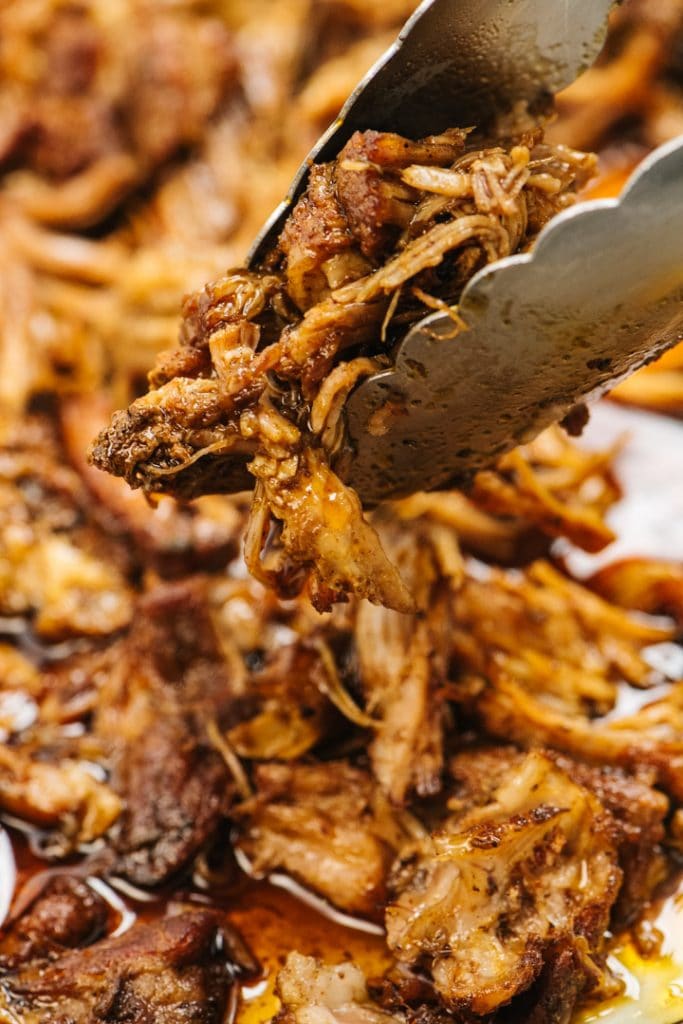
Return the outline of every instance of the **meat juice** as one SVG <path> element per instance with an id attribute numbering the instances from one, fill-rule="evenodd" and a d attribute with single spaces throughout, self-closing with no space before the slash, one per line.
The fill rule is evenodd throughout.
<path id="1" fill-rule="evenodd" d="M 313 906 L 306 893 L 280 876 L 272 882 L 252 879 L 236 867 L 227 884 L 212 886 L 196 876 L 185 884 L 155 895 L 115 881 L 112 886 L 97 879 L 91 881 L 111 906 L 109 934 L 120 934 L 138 920 L 148 922 L 165 914 L 171 904 L 183 902 L 218 905 L 223 908 L 259 961 L 262 975 L 242 987 L 237 1017 L 240 1024 L 261 1024 L 277 1013 L 278 1001 L 274 991 L 275 976 L 292 947 L 293 937 L 298 950 L 331 961 L 353 959 L 362 965 L 369 975 L 378 975 L 388 968 L 391 959 L 379 927 L 346 919 L 331 909 L 326 913 L 320 904 Z M 32 847 L 39 833 L 9 827 L 0 829 L 0 924 L 6 919 L 13 898 L 17 898 L 29 883 L 51 869 Z"/>

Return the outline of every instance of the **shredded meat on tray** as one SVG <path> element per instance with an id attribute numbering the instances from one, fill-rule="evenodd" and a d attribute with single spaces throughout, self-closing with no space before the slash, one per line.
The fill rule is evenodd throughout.
<path id="1" fill-rule="evenodd" d="M 665 834 L 665 820 L 669 812 L 669 802 L 663 793 L 654 788 L 655 774 L 645 768 L 632 775 L 618 768 L 587 765 L 547 749 L 543 754 L 577 783 L 594 794 L 612 817 L 612 835 L 615 842 L 623 878 L 618 900 L 612 911 L 612 919 L 621 926 L 631 921 L 639 906 L 648 901 L 666 872 L 665 857 L 662 844 Z M 495 791 L 521 769 L 526 757 L 513 747 L 495 745 L 464 750 L 453 757 L 449 765 L 449 775 L 455 784 L 448 798 L 448 806 L 455 817 L 468 813 L 472 806 L 480 807 L 490 803 Z"/>
<path id="2" fill-rule="evenodd" d="M 360 969 L 354 964 L 349 962 L 331 967 L 323 964 L 313 958 L 292 952 L 278 977 L 278 991 L 282 1004 L 282 1009 L 277 1019 L 279 1024 L 389 1024 L 402 1018 L 386 1012 L 376 1005 L 369 996 L 366 981 Z"/>
<path id="3" fill-rule="evenodd" d="M 3 39 L 0 63 L 3 73 L 2 97 L 11 113 L 3 127 L 0 143 L 0 163 L 23 169 L 14 175 L 13 189 L 19 202 L 37 219 L 54 224 L 82 226 L 100 218 L 177 151 L 200 138 L 208 122 L 235 83 L 236 63 L 230 34 L 218 18 L 192 16 L 186 11 L 127 0 L 107 14 L 107 4 L 79 2 L 64 4 L 41 0 L 22 12 L 4 11 L 0 16 L 0 29 Z M 17 77 L 13 62 L 20 60 L 23 74 Z"/>
<path id="4" fill-rule="evenodd" d="M 560 146 L 548 147 L 539 134 L 523 136 L 506 147 L 483 149 L 472 143 L 467 132 L 455 129 L 415 142 L 389 133 L 356 133 L 333 162 L 312 168 L 308 188 L 294 209 L 276 245 L 259 270 L 229 273 L 186 301 L 180 349 L 162 358 L 149 378 L 153 390 L 115 418 L 93 447 L 94 464 L 124 477 L 132 486 L 189 497 L 212 491 L 230 490 L 245 482 L 245 466 L 256 481 L 246 545 L 246 562 L 256 577 L 289 597 L 308 585 L 313 604 L 321 611 L 351 593 L 405 613 L 414 607 L 414 598 L 362 513 L 359 500 L 331 466 L 344 445 L 342 413 L 345 399 L 359 380 L 386 365 L 396 338 L 431 309 L 453 307 L 466 281 L 484 264 L 529 247 L 548 218 L 568 205 L 592 171 L 593 159 Z"/>
<path id="5" fill-rule="evenodd" d="M 0 8 L 0 1020 L 22 1024 L 266 1024 L 401 1024 L 569 1024 L 577 1008 L 597 1018 L 622 988 L 617 962 L 634 952 L 663 967 L 654 916 L 679 878 L 683 843 L 683 568 L 670 533 L 660 557 L 612 558 L 624 441 L 597 449 L 574 440 L 581 414 L 501 458 L 460 490 L 416 494 L 367 513 L 345 485 L 344 403 L 360 381 L 388 364 L 407 327 L 435 307 L 454 310 L 465 282 L 488 261 L 529 247 L 548 218 L 579 196 L 612 195 L 649 148 L 681 132 L 683 0 L 625 0 L 614 13 L 608 43 L 596 67 L 558 99 L 558 120 L 491 150 L 470 130 L 419 140 L 369 132 L 355 135 L 335 162 L 316 167 L 279 240 L 257 268 L 234 270 L 313 141 L 416 6 L 416 0 L 13 0 Z M 675 351 L 619 387 L 616 398 L 681 413 L 681 352 Z M 576 579 L 574 548 L 601 553 L 598 572 Z M 88 463 L 87 444 L 101 430 L 95 458 L 108 474 Z M 597 149 L 595 161 L 565 146 Z"/>

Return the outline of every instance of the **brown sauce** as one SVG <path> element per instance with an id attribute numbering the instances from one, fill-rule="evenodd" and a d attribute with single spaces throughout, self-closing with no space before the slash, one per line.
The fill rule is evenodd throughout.
<path id="1" fill-rule="evenodd" d="M 301 952 L 332 962 L 354 959 L 369 976 L 381 974 L 391 963 L 382 936 L 362 930 L 363 921 L 355 927 L 339 923 L 333 911 L 325 914 L 282 886 L 249 878 L 239 871 L 231 884 L 217 892 L 192 887 L 173 894 L 174 900 L 204 901 L 208 898 L 225 909 L 227 917 L 239 930 L 262 966 L 262 975 L 242 987 L 237 1010 L 237 1024 L 265 1024 L 279 1009 L 274 989 L 275 976 L 293 945 Z M 657 936 L 658 948 L 656 955 L 645 960 L 628 936 L 616 939 L 610 965 L 625 983 L 624 993 L 616 999 L 578 1011 L 574 1024 L 629 1024 L 644 1020 L 652 1024 L 673 1024 L 683 1018 L 683 878 L 668 895 L 648 911 L 645 920 Z M 0 921 L 6 911 L 12 891 L 19 895 L 25 885 L 47 868 L 44 862 L 32 852 L 26 836 L 12 829 L 0 831 Z M 143 902 L 98 880 L 93 883 L 113 908 L 109 933 L 121 933 L 139 919 L 148 920 L 165 912 L 169 898 L 145 895 Z"/>
<path id="2" fill-rule="evenodd" d="M 96 879 L 91 882 L 112 908 L 108 933 L 120 934 L 139 920 L 148 921 L 164 914 L 171 902 L 209 903 L 224 909 L 229 920 L 239 931 L 261 965 L 262 974 L 241 989 L 237 1015 L 240 1024 L 262 1024 L 277 1012 L 278 1002 L 274 992 L 275 975 L 292 949 L 330 961 L 355 960 L 370 975 L 380 975 L 389 966 L 390 960 L 380 929 L 363 921 L 342 923 L 343 917 L 314 898 L 309 901 L 305 892 L 278 875 L 273 882 L 253 880 L 236 866 L 225 884 L 208 885 L 198 878 L 156 895 L 115 881 L 111 884 Z M 51 867 L 32 850 L 32 833 L 10 827 L 0 828 L 0 925 L 6 917 L 13 899 L 20 897 L 25 886 Z M 60 865 L 55 870 L 70 870 Z"/>

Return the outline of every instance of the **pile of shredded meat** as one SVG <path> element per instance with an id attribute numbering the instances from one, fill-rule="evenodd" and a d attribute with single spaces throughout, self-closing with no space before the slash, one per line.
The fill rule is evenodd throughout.
<path id="1" fill-rule="evenodd" d="M 568 205 L 593 171 L 593 158 L 559 146 L 546 146 L 539 132 L 522 136 L 506 147 L 480 148 L 459 128 L 415 142 L 390 133 L 355 133 L 334 162 L 312 167 L 308 185 L 261 269 L 228 273 L 185 301 L 180 348 L 162 357 L 150 377 L 152 390 L 115 418 L 93 447 L 93 463 L 152 493 L 160 491 L 185 497 L 240 488 L 245 463 L 256 482 L 246 545 L 246 563 L 256 578 L 290 597 L 307 585 L 313 604 L 322 611 L 351 594 L 400 611 L 410 611 L 416 599 L 386 555 L 374 530 L 364 519 L 358 498 L 329 464 L 344 443 L 342 415 L 345 399 L 359 381 L 386 365 L 396 339 L 432 308 L 454 309 L 463 286 L 482 265 L 528 248 L 551 216 Z"/>
<path id="2" fill-rule="evenodd" d="M 167 532 L 150 509 L 143 533 L 138 505 L 124 521 L 118 489 L 95 491 L 50 415 L 34 415 L 23 446 L 9 437 L 0 460 L 8 496 L 3 542 L 32 529 L 36 547 L 58 545 L 70 570 L 36 590 L 37 575 L 8 574 L 0 594 L 32 639 L 0 647 L 0 809 L 34 828 L 44 855 L 64 864 L 26 881 L 0 934 L 0 990 L 21 1024 L 53 1020 L 56 1005 L 74 1021 L 220 1021 L 236 979 L 260 969 L 235 935 L 215 878 L 232 877 L 234 855 L 253 876 L 286 875 L 337 909 L 384 927 L 392 966 L 383 978 L 364 979 L 358 967 L 328 968 L 293 954 L 279 981 L 283 1017 L 411 1019 L 417 1012 L 447 1020 L 491 1020 L 508 1008 L 545 1024 L 557 1024 L 576 1003 L 613 996 L 622 984 L 609 970 L 607 932 L 632 924 L 674 869 L 683 798 L 683 723 L 678 682 L 670 682 L 648 662 L 648 649 L 674 641 L 683 623 L 683 573 L 673 563 L 631 562 L 600 572 L 592 589 L 569 578 L 559 564 L 538 557 L 556 534 L 595 546 L 611 537 L 602 516 L 618 497 L 608 453 L 581 451 L 556 427 L 489 475 L 482 485 L 486 494 L 505 493 L 502 515 L 457 492 L 417 496 L 381 510 L 374 522 L 384 547 L 425 609 L 407 614 L 357 599 L 321 618 L 304 597 L 284 603 L 248 576 L 213 506 L 202 507 L 190 523 L 173 507 L 177 527 L 223 538 L 188 570 L 188 549 L 162 579 Z M 106 896 L 121 883 L 151 894 L 181 886 L 167 913 L 114 936 Z M 642 695 L 642 710 L 618 714 L 625 692 Z"/>
<path id="3" fill-rule="evenodd" d="M 364 515 L 344 483 L 343 404 L 354 384 L 386 363 L 406 326 L 435 306 L 456 306 L 462 285 L 484 262 L 531 245 L 543 222 L 584 188 L 592 162 L 562 144 L 599 151 L 597 191 L 679 125 L 681 0 L 624 0 L 600 65 L 562 99 L 558 122 L 492 152 L 465 130 L 422 141 L 368 133 L 354 137 L 337 161 L 317 168 L 278 245 L 258 269 L 230 274 L 315 137 L 414 7 L 412 0 L 14 0 L 0 9 L 0 291 L 0 1020 L 20 1024 L 221 1024 L 226 1020 L 298 1024 L 568 1024 L 575 1010 L 621 994 L 614 951 L 631 936 L 641 956 L 657 956 L 658 935 L 646 915 L 679 876 L 683 836 L 683 567 L 680 554 L 608 560 L 619 500 L 619 445 L 592 451 L 557 426 L 507 455 L 461 490 L 415 495 Z M 602 552 L 599 572 L 574 579 L 562 553 Z M 121 407 L 96 455 L 142 491 L 88 463 L 87 445 Z M 256 483 L 256 499 L 227 493 Z"/>

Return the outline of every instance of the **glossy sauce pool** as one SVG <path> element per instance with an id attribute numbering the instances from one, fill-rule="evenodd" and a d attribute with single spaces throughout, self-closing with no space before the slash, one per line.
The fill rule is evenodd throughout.
<path id="1" fill-rule="evenodd" d="M 262 975 L 242 987 L 237 1010 L 237 1024 L 260 1024 L 271 1019 L 280 1005 L 274 993 L 274 977 L 292 949 L 335 962 L 354 959 L 371 975 L 380 975 L 389 967 L 390 961 L 380 928 L 362 921 L 342 923 L 345 916 L 325 907 L 283 876 L 274 876 L 274 882 L 252 880 L 237 868 L 224 885 L 212 887 L 200 880 L 156 897 L 148 892 L 138 892 L 128 885 L 108 884 L 96 879 L 91 883 L 111 906 L 109 934 L 121 934 L 137 920 L 147 921 L 164 914 L 168 902 L 210 904 L 223 908 L 261 965 Z M 12 897 L 42 872 L 69 870 L 60 866 L 48 865 L 31 850 L 30 833 L 0 826 L 0 925 L 6 916 Z"/>
<path id="2" fill-rule="evenodd" d="M 218 885 L 208 885 L 201 880 L 171 894 L 173 901 L 210 902 L 223 908 L 263 967 L 261 977 L 243 987 L 237 1009 L 237 1024 L 265 1024 L 278 1009 L 273 979 L 292 948 L 334 963 L 353 958 L 370 977 L 380 975 L 390 963 L 380 930 L 361 922 L 353 922 L 306 898 L 303 892 L 280 877 L 273 883 L 251 880 L 236 867 L 232 875 Z M 607 445 L 627 433 L 631 440 L 617 460 L 617 471 L 625 492 L 624 500 L 611 512 L 611 523 L 619 534 L 619 540 L 597 558 L 571 551 L 566 558 L 579 575 L 592 573 L 598 565 L 629 555 L 683 559 L 683 423 L 603 403 L 594 413 L 584 443 L 594 448 Z M 645 961 L 628 939 L 616 940 L 610 964 L 625 982 L 625 992 L 618 999 L 579 1011 L 574 1024 L 675 1024 L 683 1020 L 683 878 L 646 916 L 650 927 L 661 935 L 660 954 Z M 47 865 L 32 853 L 26 836 L 12 829 L 0 829 L 0 922 L 5 918 L 13 894 Z M 164 912 L 168 896 L 151 897 L 125 887 L 113 889 L 97 880 L 96 886 L 112 907 L 112 930 L 122 932 L 137 919 L 150 919 Z"/>

